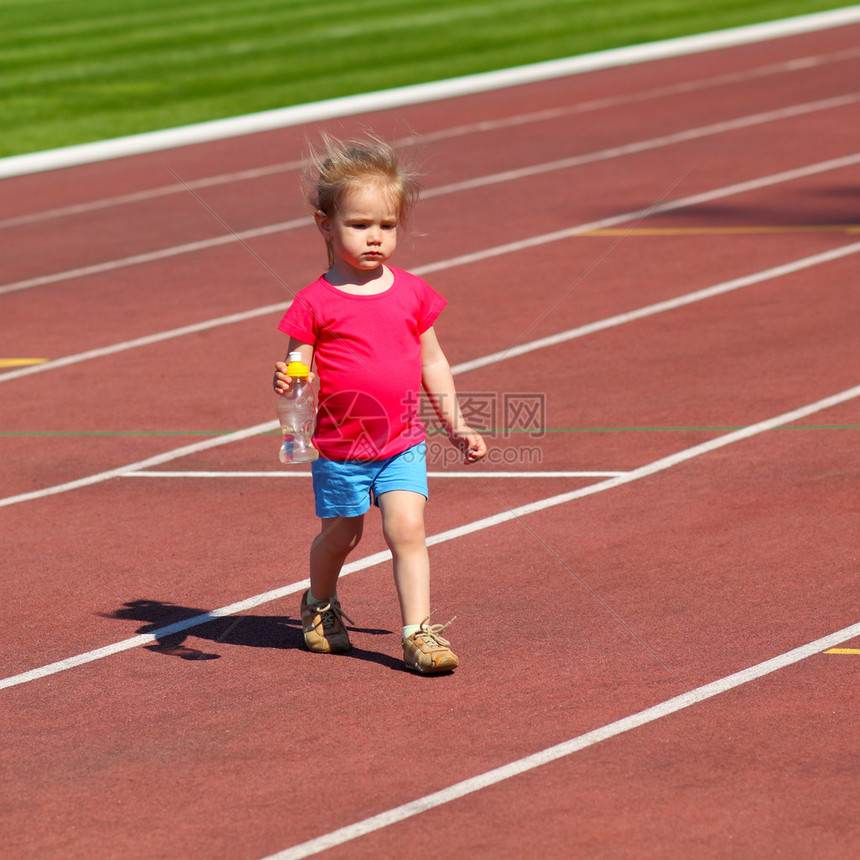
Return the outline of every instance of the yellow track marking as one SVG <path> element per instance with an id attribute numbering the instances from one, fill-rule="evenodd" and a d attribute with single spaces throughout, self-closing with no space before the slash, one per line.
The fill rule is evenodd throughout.
<path id="1" fill-rule="evenodd" d="M 768 226 L 720 227 L 635 228 L 629 229 L 617 228 L 593 230 L 579 234 L 581 236 L 672 236 L 697 235 L 744 235 L 814 233 L 842 233 L 851 234 L 860 233 L 860 225 L 854 224 L 807 226 Z"/>
<path id="2" fill-rule="evenodd" d="M 860 649 L 850 648 L 831 648 L 823 653 L 830 654 L 839 654 L 860 655 Z"/>
<path id="3" fill-rule="evenodd" d="M 35 365 L 45 363 L 49 360 L 45 358 L 0 358 L 0 368 L 5 367 L 13 367 Z"/>

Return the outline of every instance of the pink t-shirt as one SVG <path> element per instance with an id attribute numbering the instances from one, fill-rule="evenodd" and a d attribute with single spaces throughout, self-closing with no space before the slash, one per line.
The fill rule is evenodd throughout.
<path id="1" fill-rule="evenodd" d="M 389 458 L 424 440 L 425 428 L 419 417 L 422 369 L 421 364 L 420 336 L 432 326 L 447 302 L 419 277 L 390 266 L 395 279 L 390 289 L 374 295 L 352 295 L 339 290 L 321 277 L 299 293 L 279 324 L 279 330 L 313 347 L 319 384 L 319 402 L 314 442 L 323 457 L 335 460 L 375 460 Z"/>

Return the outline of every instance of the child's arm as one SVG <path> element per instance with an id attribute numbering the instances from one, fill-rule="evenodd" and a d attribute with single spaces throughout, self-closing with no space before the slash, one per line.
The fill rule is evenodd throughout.
<path id="1" fill-rule="evenodd" d="M 285 362 L 276 362 L 273 383 L 274 389 L 277 394 L 281 394 L 285 392 L 291 383 L 291 377 L 286 375 L 287 363 L 289 360 L 289 353 L 295 351 L 300 351 L 302 355 L 302 362 L 310 369 L 312 365 L 313 355 L 313 346 L 302 342 L 292 337 L 291 336 Z M 310 372 L 308 378 L 311 383 L 315 379 L 315 374 Z"/>
<path id="2" fill-rule="evenodd" d="M 481 435 L 467 425 L 462 414 L 449 364 L 439 344 L 433 326 L 421 335 L 422 381 L 425 390 L 452 443 L 461 449 L 466 463 L 472 463 L 483 458 L 487 452 L 487 446 Z"/>

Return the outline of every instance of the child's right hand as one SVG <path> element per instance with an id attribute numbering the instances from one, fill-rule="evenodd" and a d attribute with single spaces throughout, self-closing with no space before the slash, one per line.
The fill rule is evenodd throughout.
<path id="1" fill-rule="evenodd" d="M 285 362 L 280 361 L 275 363 L 275 371 L 273 379 L 273 388 L 278 395 L 283 394 L 288 388 L 293 379 L 286 374 L 287 366 Z M 311 371 L 308 376 L 308 381 L 313 382 L 315 378 L 315 374 Z"/>
<path id="2" fill-rule="evenodd" d="M 287 363 L 278 361 L 275 365 L 275 371 L 273 381 L 273 386 L 276 393 L 280 395 L 284 393 L 288 388 L 291 381 L 291 377 L 287 376 L 286 372 L 287 368 Z"/>

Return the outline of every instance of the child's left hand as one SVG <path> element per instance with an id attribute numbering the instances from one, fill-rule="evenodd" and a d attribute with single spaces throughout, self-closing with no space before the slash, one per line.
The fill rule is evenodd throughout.
<path id="1" fill-rule="evenodd" d="M 459 431 L 451 432 L 449 435 L 450 441 L 463 452 L 465 464 L 473 464 L 487 455 L 487 446 L 481 435 L 468 426 L 464 426 Z"/>

